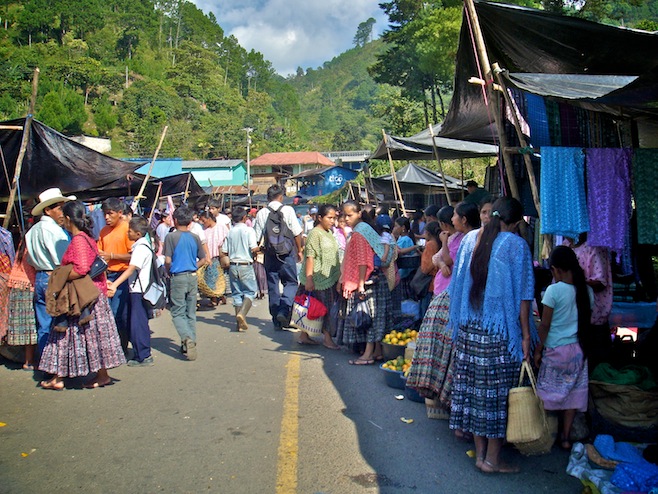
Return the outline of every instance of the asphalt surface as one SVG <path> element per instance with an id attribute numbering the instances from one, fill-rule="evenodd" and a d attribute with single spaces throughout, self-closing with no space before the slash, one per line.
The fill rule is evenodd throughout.
<path id="1" fill-rule="evenodd" d="M 581 493 L 581 483 L 564 473 L 569 455 L 555 447 L 551 455 L 527 458 L 506 447 L 503 458 L 522 466 L 520 475 L 487 475 L 478 471 L 467 453 L 474 446 L 454 438 L 445 421 L 427 419 L 424 404 L 394 398 L 401 391 L 387 387 L 377 366 L 349 366 L 350 352 L 298 345 L 295 332 L 272 330 L 265 301 L 260 301 L 250 315 L 251 327 L 246 333 L 231 333 L 234 323 L 230 305 L 198 312 L 198 361 L 186 362 L 179 353 L 179 342 L 168 312 L 151 322 L 154 367 L 144 368 L 121 367 L 110 371 L 115 384 L 98 390 L 82 389 L 82 380 L 68 380 L 66 390 L 58 392 L 38 388 L 38 373 L 27 372 L 8 360 L 0 360 L 0 422 L 4 424 L 0 429 L 0 493 L 147 493 L 166 492 L 350 494 L 371 493 Z M 400 418 L 413 419 L 408 425 Z"/>

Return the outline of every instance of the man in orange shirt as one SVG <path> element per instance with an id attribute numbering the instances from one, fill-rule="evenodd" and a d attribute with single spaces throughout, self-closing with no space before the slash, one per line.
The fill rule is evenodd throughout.
<path id="1" fill-rule="evenodd" d="M 102 210 L 104 214 L 106 225 L 100 232 L 98 243 L 99 255 L 103 257 L 108 264 L 107 275 L 108 281 L 113 282 L 128 268 L 131 255 L 130 252 L 133 242 L 128 239 L 128 222 L 123 218 L 124 206 L 118 198 L 109 198 L 102 203 Z M 129 338 L 129 284 L 127 280 L 117 287 L 115 295 L 109 299 L 111 308 L 113 312 L 124 352 L 127 353 Z"/>

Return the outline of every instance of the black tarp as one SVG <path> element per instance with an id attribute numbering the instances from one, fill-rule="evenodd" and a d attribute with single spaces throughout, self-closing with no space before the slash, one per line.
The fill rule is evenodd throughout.
<path id="1" fill-rule="evenodd" d="M 595 76 L 641 76 L 623 88 L 614 89 L 594 102 L 604 105 L 598 108 L 605 111 L 645 114 L 655 101 L 658 85 L 655 68 L 658 64 L 658 34 L 604 25 L 581 19 L 523 7 L 478 1 L 475 5 L 490 63 L 498 62 L 503 69 L 513 74 L 563 74 Z M 485 77 L 478 70 L 475 60 L 475 52 L 465 12 L 462 26 L 456 63 L 455 86 L 450 108 L 440 132 L 440 136 L 482 142 L 496 142 L 496 129 L 485 105 L 482 86 L 468 82 L 471 77 Z M 552 95 L 566 100 L 565 95 Z M 590 101 L 583 106 L 592 108 Z"/>
<path id="2" fill-rule="evenodd" d="M 144 163 L 128 162 L 109 157 L 69 139 L 38 121 L 34 119 L 31 126 L 31 132 L 22 166 L 21 176 L 19 181 L 21 197 L 25 199 L 35 198 L 46 189 L 57 186 L 66 194 L 77 193 L 88 189 L 100 187 L 130 174 Z M 0 144 L 10 181 L 13 180 L 16 163 L 20 148 L 23 132 L 15 130 L 0 130 Z M 5 178 L 0 184 L 0 195 L 6 199 L 9 194 L 9 185 Z M 24 126 L 26 118 L 2 122 L 0 125 L 13 126 Z"/>
<path id="3" fill-rule="evenodd" d="M 387 134 L 386 139 L 382 139 L 376 150 L 372 153 L 369 159 L 387 159 L 389 150 L 393 160 L 407 160 L 411 159 L 422 160 L 436 160 L 432 144 L 432 139 L 428 128 L 410 137 L 400 137 Z M 448 138 L 438 137 L 442 125 L 436 123 L 433 127 L 434 141 L 440 159 L 444 160 L 493 156 L 498 155 L 498 147 L 494 145 Z"/>

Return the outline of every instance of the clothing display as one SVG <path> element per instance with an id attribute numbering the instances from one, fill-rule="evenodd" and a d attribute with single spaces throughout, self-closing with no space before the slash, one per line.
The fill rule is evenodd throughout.
<path id="1" fill-rule="evenodd" d="M 634 188 L 637 219 L 638 243 L 643 244 L 658 244 L 658 196 L 656 193 L 655 186 L 658 181 L 658 149 L 636 149 L 634 153 L 633 164 Z"/>

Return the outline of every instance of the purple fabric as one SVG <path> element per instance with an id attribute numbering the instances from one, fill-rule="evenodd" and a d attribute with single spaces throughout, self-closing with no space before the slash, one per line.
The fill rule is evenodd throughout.
<path id="1" fill-rule="evenodd" d="M 632 161 L 632 149 L 598 148 L 591 148 L 586 150 L 587 188 L 587 202 L 590 225 L 590 230 L 588 234 L 588 244 L 592 246 L 609 248 L 619 254 L 623 251 L 632 213 L 631 196 L 630 169 Z"/>

